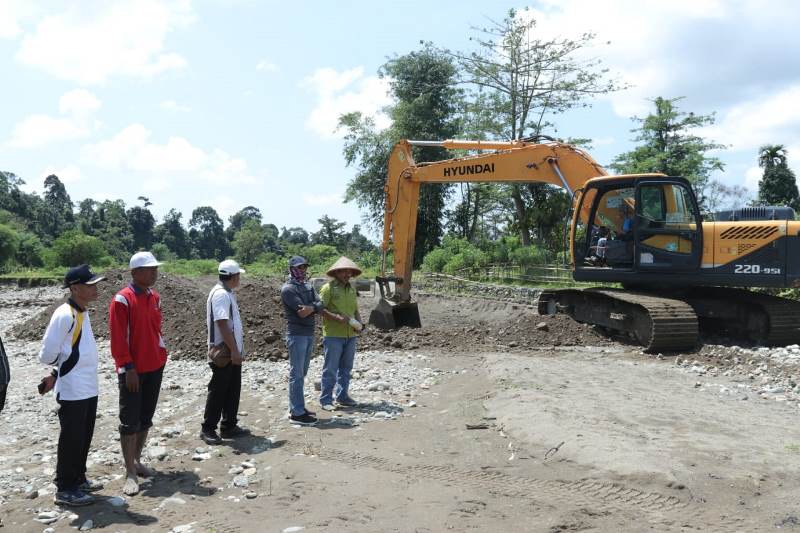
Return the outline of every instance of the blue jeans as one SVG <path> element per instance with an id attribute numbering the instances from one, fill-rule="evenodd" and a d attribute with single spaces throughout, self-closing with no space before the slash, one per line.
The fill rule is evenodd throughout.
<path id="1" fill-rule="evenodd" d="M 289 377 L 289 403 L 291 415 L 296 416 L 302 415 L 306 412 L 304 400 L 304 380 L 309 368 L 310 361 L 314 346 L 314 336 L 287 335 L 286 342 L 289 353 L 290 370 Z"/>
<path id="2" fill-rule="evenodd" d="M 335 395 L 337 399 L 349 399 L 348 390 L 356 348 L 356 337 L 345 338 L 341 337 L 323 337 L 324 355 L 324 364 L 321 382 L 321 392 L 320 401 L 321 405 L 332 404 L 334 393 L 334 386 L 336 386 Z"/>

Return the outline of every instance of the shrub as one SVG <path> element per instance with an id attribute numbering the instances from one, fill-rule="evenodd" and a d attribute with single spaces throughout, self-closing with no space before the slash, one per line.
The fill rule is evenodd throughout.
<path id="1" fill-rule="evenodd" d="M 108 256 L 107 252 L 103 244 L 98 238 L 86 235 L 77 230 L 71 230 L 58 237 L 53 243 L 50 253 L 45 254 L 45 260 L 49 267 L 56 267 L 60 266 L 65 267 L 74 266 L 86 263 L 94 265 L 101 265 L 103 258 Z"/>

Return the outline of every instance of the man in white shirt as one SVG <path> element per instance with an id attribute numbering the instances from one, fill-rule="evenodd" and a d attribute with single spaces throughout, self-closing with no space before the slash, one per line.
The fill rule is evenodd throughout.
<path id="1" fill-rule="evenodd" d="M 56 399 L 60 406 L 58 414 L 61 429 L 58 443 L 56 477 L 57 492 L 54 499 L 56 504 L 78 506 L 91 504 L 95 499 L 86 492 L 101 489 L 102 485 L 88 480 L 86 476 L 86 464 L 95 424 L 98 395 L 98 353 L 86 306 L 98 297 L 97 283 L 105 279 L 94 274 L 87 264 L 69 269 L 65 276 L 63 288 L 69 288 L 70 295 L 67 301 L 55 310 L 47 327 L 39 356 L 41 362 L 56 367 L 55 386 Z"/>
<path id="2" fill-rule="evenodd" d="M 219 444 L 224 440 L 248 435 L 249 431 L 238 426 L 238 410 L 241 386 L 241 371 L 244 351 L 243 338 L 243 328 L 236 297 L 234 290 L 240 286 L 240 275 L 245 272 L 235 260 L 225 260 L 218 265 L 219 282 L 211 289 L 207 301 L 206 317 L 208 334 L 209 358 L 209 365 L 212 370 L 212 376 L 208 386 L 208 392 L 200 438 L 208 444 Z M 221 417 L 220 434 L 216 432 Z"/>

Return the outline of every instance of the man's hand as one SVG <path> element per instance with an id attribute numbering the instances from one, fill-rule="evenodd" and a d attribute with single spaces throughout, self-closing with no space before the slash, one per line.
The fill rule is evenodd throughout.
<path id="1" fill-rule="evenodd" d="M 238 348 L 234 350 L 231 350 L 231 364 L 235 366 L 241 366 L 243 361 L 243 359 L 242 355 L 238 349 Z"/>
<path id="2" fill-rule="evenodd" d="M 50 374 L 41 379 L 39 387 L 39 392 L 41 395 L 45 394 L 54 388 L 56 380 L 56 375 Z"/>
<path id="3" fill-rule="evenodd" d="M 135 369 L 131 368 L 125 372 L 125 378 L 127 390 L 132 393 L 136 393 L 139 392 L 139 377 Z"/>
<path id="4" fill-rule="evenodd" d="M 314 311 L 314 307 L 312 306 L 304 305 L 300 305 L 299 304 L 297 313 L 300 318 L 305 318 L 312 314 Z"/>

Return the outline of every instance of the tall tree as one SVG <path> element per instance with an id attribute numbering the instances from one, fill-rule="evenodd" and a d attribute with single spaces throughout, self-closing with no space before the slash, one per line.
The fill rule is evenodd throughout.
<path id="1" fill-rule="evenodd" d="M 134 237 L 129 223 L 124 200 L 106 200 L 97 204 L 94 215 L 96 229 L 93 236 L 97 237 L 110 255 L 119 261 L 127 262 L 134 249 Z"/>
<path id="2" fill-rule="evenodd" d="M 183 226 L 181 222 L 182 214 L 173 207 L 164 217 L 161 223 L 156 226 L 154 230 L 154 240 L 163 244 L 173 253 L 179 258 L 185 259 L 191 257 L 191 246 L 186 229 Z"/>
<path id="3" fill-rule="evenodd" d="M 235 257 L 244 264 L 248 264 L 254 262 L 260 255 L 266 251 L 266 232 L 263 226 L 255 219 L 250 219 L 237 231 L 233 239 L 232 246 Z"/>
<path id="4" fill-rule="evenodd" d="M 295 227 L 289 228 L 283 227 L 280 236 L 280 240 L 289 244 L 304 245 L 309 243 L 309 235 L 307 231 L 301 227 Z"/>
<path id="5" fill-rule="evenodd" d="M 44 209 L 40 211 L 39 224 L 45 234 L 54 237 L 74 227 L 73 205 L 64 185 L 56 175 L 52 174 L 46 177 L 44 181 Z"/>
<path id="6" fill-rule="evenodd" d="M 554 127 L 548 118 L 576 107 L 589 107 L 588 99 L 620 89 L 620 85 L 608 76 L 599 59 L 586 59 L 586 49 L 594 45 L 595 34 L 585 33 L 574 39 L 562 38 L 545 39 L 537 36 L 536 21 L 527 10 L 519 11 L 512 9 L 502 21 L 492 21 L 488 27 L 473 28 L 477 33 L 471 40 L 477 44 L 477 50 L 470 53 L 449 52 L 459 63 L 464 73 L 463 80 L 475 88 L 468 110 L 471 115 L 472 128 L 484 133 L 488 137 L 517 140 L 541 135 Z M 530 211 L 537 206 L 530 204 L 534 199 L 555 197 L 542 191 L 549 186 L 538 184 L 512 184 L 507 186 L 514 205 L 514 224 L 524 245 L 530 244 L 533 221 Z"/>
<path id="7" fill-rule="evenodd" d="M 634 117 L 633 120 L 639 123 L 639 127 L 631 131 L 637 134 L 634 141 L 642 143 L 633 150 L 617 156 L 610 167 L 618 173 L 638 173 L 659 172 L 672 176 L 681 176 L 687 178 L 693 185 L 701 208 L 707 209 L 707 190 L 711 174 L 714 170 L 723 170 L 724 164 L 717 158 L 706 154 L 710 151 L 725 148 L 723 145 L 707 141 L 692 132 L 696 128 L 713 124 L 715 120 L 714 115 L 696 115 L 691 112 L 679 111 L 675 103 L 682 98 L 667 99 L 658 96 L 654 101 L 655 111 L 644 118 Z"/>
<path id="8" fill-rule="evenodd" d="M 209 206 L 202 206 L 194 209 L 189 222 L 189 235 L 193 250 L 199 258 L 223 260 L 228 254 L 230 249 L 223 227 L 223 223 L 215 209 Z"/>
<path id="9" fill-rule="evenodd" d="M 777 145 L 765 145 L 760 148 L 758 162 L 760 167 L 764 169 L 762 178 L 759 182 L 759 189 L 758 202 L 763 205 L 786 205 L 800 211 L 800 195 L 798 191 L 795 174 L 788 166 L 787 157 L 787 151 L 784 145 Z"/>
<path id="10" fill-rule="evenodd" d="M 422 49 L 390 60 L 380 69 L 379 75 L 388 79 L 394 103 L 386 109 L 393 125 L 385 132 L 377 132 L 372 121 L 357 114 L 344 115 L 339 122 L 346 132 L 344 153 L 347 164 L 357 166 L 356 176 L 348 185 L 345 201 L 355 200 L 360 207 L 366 210 L 365 222 L 376 228 L 382 224 L 384 195 L 383 187 L 386 181 L 386 169 L 392 145 L 403 138 L 441 140 L 454 137 L 460 130 L 459 116 L 461 92 L 456 86 L 457 70 L 452 58 L 428 45 L 424 45 Z M 425 254 L 440 243 L 443 232 L 445 204 L 450 186 L 441 184 L 426 184 L 421 187 L 415 241 L 415 264 L 420 264 Z M 414 156 L 417 161 L 436 161 L 450 157 L 444 149 L 435 147 L 414 147 Z"/>
<path id="11" fill-rule="evenodd" d="M 262 221 L 262 215 L 259 209 L 253 206 L 247 206 L 228 218 L 229 225 L 226 229 L 226 234 L 229 241 L 232 241 L 236 233 L 243 228 L 246 223 L 252 220 L 256 221 L 260 225 Z"/>
<path id="12" fill-rule="evenodd" d="M 311 235 L 311 244 L 323 244 L 332 246 L 341 249 L 346 241 L 346 233 L 342 230 L 347 224 L 324 214 L 318 221 L 320 225 L 320 230 Z"/>
<path id="13" fill-rule="evenodd" d="M 133 246 L 135 250 L 149 250 L 153 243 L 153 232 L 155 225 L 155 219 L 148 207 L 152 204 L 147 197 L 141 196 L 137 198 L 144 204 L 141 206 L 134 206 L 127 210 L 127 214 L 128 222 L 133 235 Z"/>

